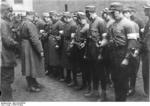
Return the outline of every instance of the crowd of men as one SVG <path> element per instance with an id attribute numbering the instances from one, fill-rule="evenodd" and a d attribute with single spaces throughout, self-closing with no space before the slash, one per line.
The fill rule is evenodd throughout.
<path id="1" fill-rule="evenodd" d="M 149 21 L 144 25 L 142 21 L 135 16 L 136 10 L 133 6 L 125 6 L 118 2 L 113 2 L 109 7 L 102 10 L 101 17 L 96 14 L 96 7 L 91 5 L 85 7 L 85 11 L 67 12 L 60 13 L 55 11 L 51 11 L 48 13 L 43 13 L 41 18 L 33 11 L 27 11 L 25 15 L 21 14 L 15 15 L 9 5 L 5 3 L 1 3 L 1 39 L 2 43 L 1 60 L 2 61 L 1 68 L 1 81 L 2 101 L 12 101 L 12 90 L 11 85 L 14 80 L 14 68 L 16 65 L 16 58 L 21 59 L 22 75 L 26 77 L 28 91 L 33 92 L 41 92 L 41 84 L 35 79 L 46 75 L 55 78 L 62 82 L 66 82 L 68 87 L 73 87 L 77 90 L 86 90 L 84 96 L 88 97 L 93 96 L 98 97 L 102 101 L 107 101 L 107 86 L 114 87 L 115 99 L 117 101 L 126 101 L 127 97 L 135 94 L 135 89 L 137 73 L 139 69 L 140 61 L 142 61 L 143 86 L 145 95 L 149 97 L 149 70 L 150 62 L 149 64 L 150 54 L 150 3 L 144 4 L 144 9 L 145 15 L 149 17 Z M 78 76 L 81 78 L 82 83 L 80 85 Z M 99 92 L 99 87 L 101 87 L 101 92 Z"/>

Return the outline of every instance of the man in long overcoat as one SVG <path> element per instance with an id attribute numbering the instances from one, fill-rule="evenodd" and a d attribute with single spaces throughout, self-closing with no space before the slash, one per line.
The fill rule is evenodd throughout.
<path id="1" fill-rule="evenodd" d="M 37 31 L 36 27 L 32 22 L 34 14 L 33 12 L 27 12 L 26 16 L 27 15 L 25 20 L 23 21 L 21 29 L 21 50 L 22 70 L 22 74 L 27 77 L 26 78 L 30 92 L 31 91 L 37 92 L 40 91 L 40 86 L 36 80 L 36 78 L 45 76 L 44 75 L 44 67 L 43 54 L 43 50 L 41 42 L 39 39 L 38 31 Z"/>
<path id="2" fill-rule="evenodd" d="M 44 52 L 44 56 L 45 60 L 44 58 L 45 62 L 45 69 L 47 76 L 49 73 L 48 65 L 49 61 L 49 34 L 52 24 L 52 22 L 49 16 L 49 13 L 43 13 L 42 18 L 45 23 L 44 28 L 41 30 L 40 31 L 41 35 L 42 33 L 41 40 Z"/>
<path id="3" fill-rule="evenodd" d="M 72 86 L 71 79 L 71 67 L 72 69 L 71 64 L 72 64 L 70 60 L 71 56 L 72 58 L 71 54 L 70 49 L 71 51 L 70 45 L 71 47 L 70 43 L 72 39 L 75 35 L 77 27 L 76 23 L 75 22 L 72 17 L 72 14 L 69 12 L 65 12 L 63 17 L 65 22 L 63 32 L 64 30 L 63 39 L 63 43 L 62 52 L 61 63 L 62 67 L 66 69 L 67 73 L 66 71 L 67 75 L 66 73 L 66 81 L 68 84 L 69 87 L 71 83 Z"/>
<path id="4" fill-rule="evenodd" d="M 51 27 L 51 30 L 49 38 L 49 43 L 48 47 L 49 51 L 49 57 L 48 55 L 49 60 L 48 64 L 51 68 L 52 66 L 52 73 L 55 77 L 59 79 L 60 77 L 60 73 L 59 73 L 61 68 L 60 67 L 61 51 L 61 45 L 62 47 L 61 43 L 62 45 L 61 40 L 62 42 L 61 37 L 62 34 L 60 33 L 63 32 L 63 27 L 64 23 L 60 20 L 59 19 L 59 15 L 56 11 L 51 17 L 53 23 Z"/>
<path id="5" fill-rule="evenodd" d="M 75 50 L 73 59 L 74 63 L 73 65 L 75 66 L 73 68 L 77 74 L 78 71 L 77 71 L 80 67 L 80 71 L 82 72 L 82 82 L 81 86 L 79 86 L 78 85 L 77 90 L 84 90 L 82 89 L 87 88 L 87 90 L 88 92 L 91 88 L 90 77 L 89 66 L 90 66 L 89 62 L 87 58 L 88 48 L 88 37 L 89 29 L 89 25 L 87 21 L 86 14 L 83 12 L 78 12 L 77 15 L 78 24 L 77 24 L 78 26 L 75 37 L 75 42 L 77 42 L 77 44 L 74 44 L 74 48 L 77 50 Z"/>
<path id="6" fill-rule="evenodd" d="M 12 37 L 12 35 L 10 25 L 10 20 L 9 13 L 10 15 L 12 11 L 10 11 L 10 6 L 8 4 L 4 3 L 0 4 L 0 13 L 1 19 L 0 24 L 1 26 L 0 31 L 1 35 L 0 33 L 1 39 L 1 65 L 0 63 L 1 67 L 0 66 L 1 76 L 0 78 L 1 82 L 1 89 L 2 95 L 1 93 L 2 99 L 2 101 L 12 101 L 13 99 L 12 95 L 12 91 L 11 84 L 13 83 L 14 79 L 14 68 L 16 65 L 16 58 L 14 50 L 15 50 L 18 44 Z"/>

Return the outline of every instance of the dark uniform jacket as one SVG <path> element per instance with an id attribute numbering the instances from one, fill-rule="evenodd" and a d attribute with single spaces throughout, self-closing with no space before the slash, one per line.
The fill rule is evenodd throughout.
<path id="1" fill-rule="evenodd" d="M 102 40 L 102 34 L 107 32 L 106 24 L 104 20 L 101 18 L 97 16 L 94 20 L 92 20 L 90 24 L 89 31 L 90 35 L 88 35 L 92 37 L 92 39 L 95 38 L 93 39 L 95 40 L 90 40 L 89 45 L 89 51 L 90 49 L 89 53 L 90 51 L 89 55 L 92 60 L 95 59 L 93 60 L 97 60 L 97 58 L 99 54 L 99 48 L 96 47 L 96 44 L 98 40 Z"/>
<path id="2" fill-rule="evenodd" d="M 76 33 L 77 26 L 75 22 L 72 20 L 71 22 L 67 23 L 64 24 L 64 29 L 63 30 L 64 32 L 63 37 L 63 41 L 62 54 L 61 65 L 66 68 L 71 68 L 71 66 L 68 55 L 67 54 L 67 50 L 71 40 L 71 35 L 72 33 Z"/>
<path id="3" fill-rule="evenodd" d="M 111 37 L 115 44 L 115 46 L 126 46 L 127 44 L 127 48 L 130 48 L 128 44 L 128 35 L 133 34 L 137 34 L 139 33 L 138 29 L 139 29 L 137 25 L 138 24 L 136 24 L 128 19 L 124 18 L 118 21 L 114 22 L 110 30 L 111 31 L 110 35 L 113 37 Z M 136 46 L 138 45 L 133 45 Z"/>
<path id="4" fill-rule="evenodd" d="M 83 43 L 86 39 L 87 41 L 87 39 L 89 32 L 89 24 L 87 24 L 83 26 L 83 25 L 78 26 L 77 31 L 75 38 L 76 42 L 79 42 Z"/>
<path id="5" fill-rule="evenodd" d="M 60 46 L 63 46 L 57 43 L 61 41 L 57 41 L 56 36 L 59 36 L 59 31 L 63 30 L 64 23 L 60 20 L 59 20 L 53 24 L 52 27 L 51 33 L 49 37 L 49 42 L 47 43 L 49 43 L 48 47 L 49 53 L 49 57 L 48 55 L 49 60 L 47 61 L 49 61 L 49 65 L 52 66 L 56 66 L 60 65 Z M 56 48 L 56 45 L 59 45 L 59 48 Z"/>
<path id="6" fill-rule="evenodd" d="M 88 51 L 87 50 L 87 39 L 89 31 L 89 24 L 84 24 L 86 25 L 78 25 L 74 40 L 75 40 L 75 42 L 73 48 L 71 52 L 71 57 L 70 57 L 72 65 L 75 67 L 79 67 L 81 61 L 83 61 L 84 57 L 84 55 L 88 56 L 86 55 Z M 85 45 L 82 49 L 81 44 L 82 44 L 84 43 Z"/>
<path id="7" fill-rule="evenodd" d="M 125 52 L 127 53 L 123 53 L 127 55 L 128 55 L 130 51 L 130 49 L 134 48 L 137 49 L 140 47 L 139 43 L 136 38 L 136 37 L 133 36 L 139 36 L 139 29 L 138 25 L 134 22 L 126 18 L 123 18 L 121 19 L 120 20 L 115 22 L 112 26 L 110 30 L 111 32 L 111 39 L 113 40 L 113 44 L 112 44 L 115 48 L 119 48 L 122 47 L 126 49 Z M 123 54 L 122 58 L 124 56 L 125 59 L 125 56 Z"/>

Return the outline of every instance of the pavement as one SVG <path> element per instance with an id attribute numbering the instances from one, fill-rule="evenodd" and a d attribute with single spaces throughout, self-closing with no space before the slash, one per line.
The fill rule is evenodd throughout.
<path id="1" fill-rule="evenodd" d="M 21 75 L 21 68 L 20 61 L 18 61 L 18 64 L 16 68 L 15 69 L 15 80 L 12 86 L 13 88 L 13 93 L 14 101 L 20 101 L 25 102 L 29 101 L 42 102 L 58 102 L 56 101 L 63 102 L 96 102 L 97 100 L 97 98 L 88 98 L 83 95 L 85 91 L 84 90 L 80 91 L 76 91 L 74 88 L 68 87 L 67 88 L 67 84 L 64 82 L 60 82 L 57 80 L 56 79 L 45 76 L 44 78 L 37 79 L 39 83 L 43 86 L 42 89 L 42 91 L 38 93 L 33 93 L 29 92 L 26 90 L 27 86 L 27 84 L 24 76 Z M 140 67 L 137 78 L 136 89 L 136 93 L 134 96 L 130 97 L 128 97 L 127 101 L 138 102 L 146 102 L 150 100 L 144 95 L 143 86 L 143 82 L 141 72 L 141 67 Z M 108 87 L 107 92 L 108 101 L 114 101 L 114 90 L 113 88 L 109 88 Z"/>

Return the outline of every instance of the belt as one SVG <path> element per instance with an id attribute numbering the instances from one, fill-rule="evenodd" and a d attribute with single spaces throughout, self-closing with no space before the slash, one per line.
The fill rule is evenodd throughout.
<path id="1" fill-rule="evenodd" d="M 24 37 L 22 38 L 20 39 L 22 40 L 29 40 L 29 37 Z"/>
<path id="2" fill-rule="evenodd" d="M 64 37 L 64 40 L 71 40 L 71 38 L 69 37 Z"/>
<path id="3" fill-rule="evenodd" d="M 114 47 L 115 50 L 122 49 L 126 48 L 126 46 L 119 45 L 119 46 Z"/>

